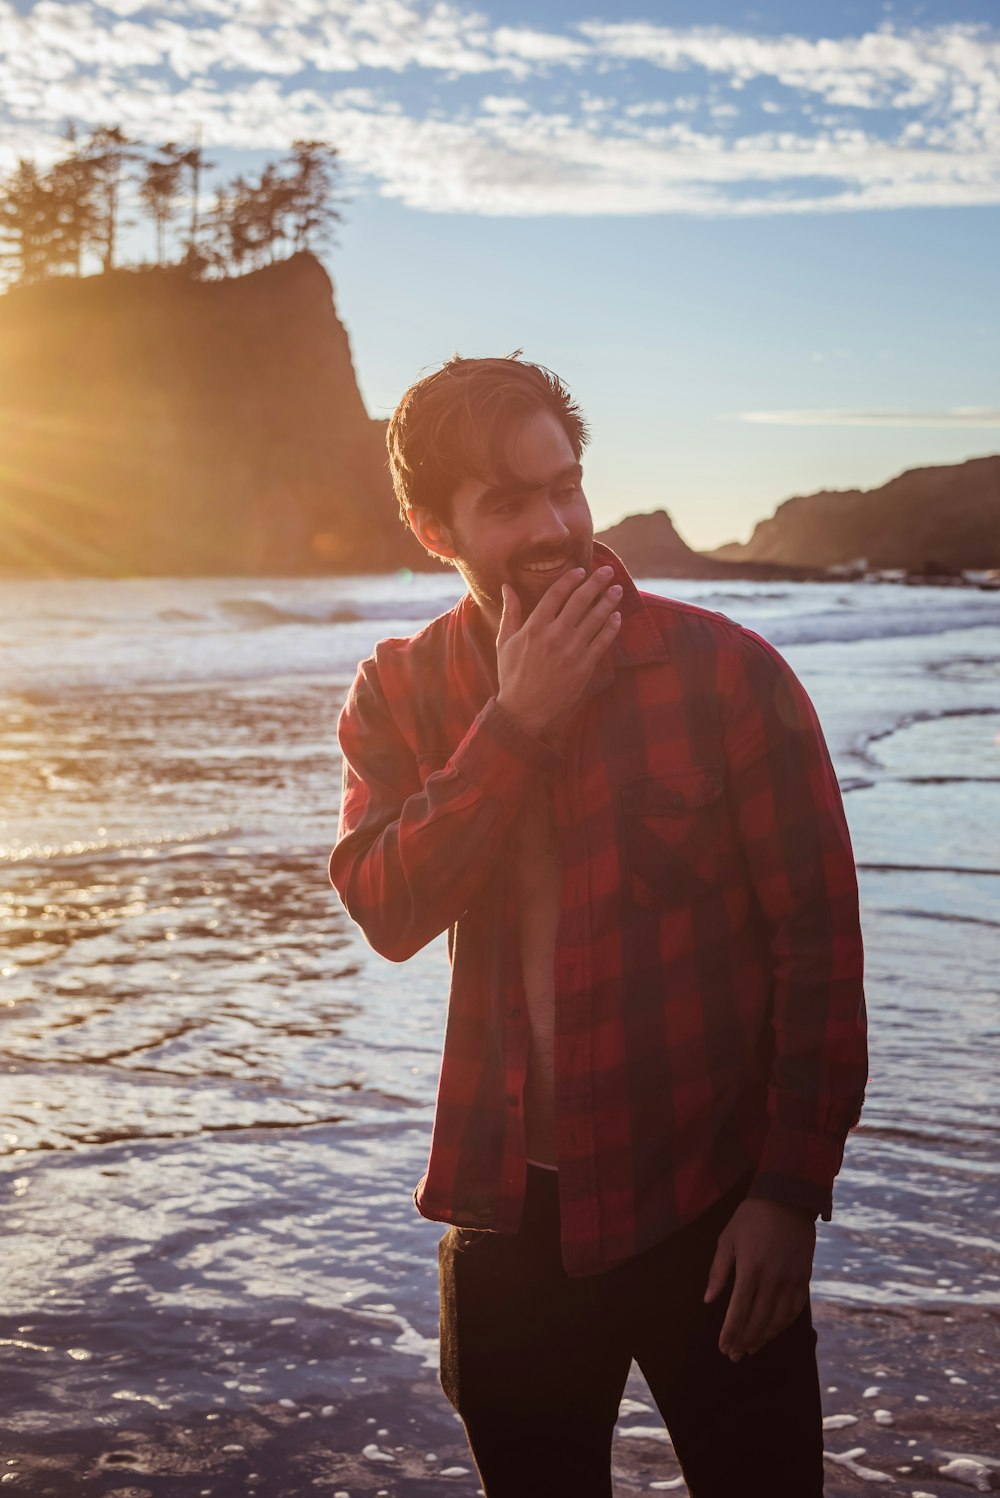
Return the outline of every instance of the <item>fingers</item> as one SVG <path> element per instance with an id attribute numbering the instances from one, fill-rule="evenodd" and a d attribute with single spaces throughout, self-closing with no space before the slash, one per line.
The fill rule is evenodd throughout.
<path id="1" fill-rule="evenodd" d="M 719 1352 L 735 1361 L 757 1351 L 791 1324 L 807 1302 L 815 1233 L 811 1219 L 807 1225 L 796 1210 L 748 1198 L 737 1208 L 719 1242 L 729 1241 L 736 1268 L 736 1280 L 719 1340 Z M 711 1266 L 710 1287 L 715 1290 L 716 1263 Z"/>
<path id="2" fill-rule="evenodd" d="M 723 1232 L 719 1239 L 710 1270 L 705 1293 L 703 1299 L 705 1303 L 714 1300 L 724 1287 L 728 1279 L 732 1264 L 733 1250 L 731 1239 Z"/>
<path id="3" fill-rule="evenodd" d="M 531 617 L 535 625 L 552 622 L 561 611 L 568 600 L 583 584 L 586 574 L 584 568 L 575 568 L 560 578 L 549 587 L 537 604 Z"/>
<path id="4" fill-rule="evenodd" d="M 587 645 L 600 634 L 621 599 L 623 590 L 620 586 L 616 585 L 608 589 L 593 603 L 575 628 L 574 633 L 576 638 Z M 565 608 L 559 622 L 566 616 Z"/>
<path id="5" fill-rule="evenodd" d="M 775 1334 L 771 1329 L 773 1322 L 779 1330 L 780 1298 L 765 1284 L 758 1281 L 755 1287 L 754 1296 L 745 1320 L 728 1347 L 728 1354 L 733 1361 L 737 1361 L 744 1355 L 755 1351 Z"/>
<path id="6" fill-rule="evenodd" d="M 573 590 L 568 598 L 563 601 L 559 613 L 560 621 L 573 628 L 578 628 L 588 616 L 591 610 L 609 596 L 614 575 L 612 566 L 604 566 L 597 569 Z M 622 589 L 616 585 L 612 605 L 622 596 Z"/>
<path id="7" fill-rule="evenodd" d="M 747 1355 L 753 1355 L 787 1328 L 798 1316 L 803 1304 L 798 1296 L 790 1292 L 782 1292 L 774 1299 L 769 1316 L 756 1331 L 748 1326 L 745 1336 Z"/>
<path id="8" fill-rule="evenodd" d="M 621 614 L 616 611 L 609 615 L 585 648 L 582 657 L 583 669 L 588 673 L 592 670 L 598 659 L 609 647 L 616 635 L 621 625 Z"/>
<path id="9" fill-rule="evenodd" d="M 757 1291 L 757 1281 L 746 1273 L 741 1273 L 737 1264 L 736 1280 L 719 1340 L 719 1351 L 736 1361 L 743 1351 L 742 1334 L 752 1313 Z"/>
<path id="10" fill-rule="evenodd" d="M 521 610 L 520 601 L 515 589 L 507 584 L 502 584 L 503 609 L 497 639 L 497 647 L 503 645 L 521 626 Z"/>
<path id="11" fill-rule="evenodd" d="M 577 644 L 595 647 L 597 655 L 604 650 L 614 636 L 620 621 L 608 622 L 623 594 L 622 586 L 615 584 L 609 585 L 614 575 L 612 567 L 604 566 L 587 577 L 581 568 L 574 569 L 548 588 L 527 623 L 533 631 L 555 625 L 561 630 L 570 630 Z M 498 645 L 507 637 L 500 635 Z"/>
<path id="12" fill-rule="evenodd" d="M 807 1301 L 808 1293 L 800 1290 L 770 1289 L 764 1282 L 758 1282 L 749 1312 L 744 1323 L 724 1349 L 720 1337 L 720 1350 L 725 1351 L 736 1362 L 744 1355 L 753 1355 L 779 1335 L 796 1320 Z"/>

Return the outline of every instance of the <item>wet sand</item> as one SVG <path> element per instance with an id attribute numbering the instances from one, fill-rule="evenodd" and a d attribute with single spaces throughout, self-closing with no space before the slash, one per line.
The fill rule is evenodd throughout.
<path id="1" fill-rule="evenodd" d="M 97 1425 L 29 1437 L 8 1426 L 0 1442 L 3 1485 L 34 1498 L 73 1498 L 80 1493 L 135 1498 L 233 1498 L 247 1493 L 266 1498 L 301 1498 L 316 1492 L 362 1498 L 477 1494 L 479 1486 L 462 1431 L 430 1371 L 417 1380 L 393 1377 L 392 1358 L 369 1351 L 361 1362 L 369 1385 L 336 1407 L 317 1399 L 262 1403 L 224 1412 L 200 1409 L 170 1421 L 135 1404 L 101 1412 Z M 996 1374 L 1000 1359 L 1000 1311 L 957 1306 L 928 1309 L 852 1309 L 820 1303 L 816 1310 L 826 1422 L 827 1495 L 840 1498 L 877 1488 L 888 1497 L 1000 1491 L 1000 1466 Z M 632 1374 L 614 1442 L 615 1497 L 653 1491 L 686 1492 L 668 1440 L 639 1376 Z M 747 1470 L 743 1495 L 768 1494 L 767 1473 Z"/>
<path id="2" fill-rule="evenodd" d="M 436 1384 L 435 1226 L 416 1217 L 409 1194 L 425 1163 L 448 982 L 443 942 L 433 943 L 402 970 L 376 959 L 347 921 L 324 877 L 338 799 L 335 717 L 354 663 L 388 622 L 331 624 L 326 585 L 305 615 L 300 585 L 273 594 L 300 613 L 235 612 L 222 585 L 198 581 L 158 593 L 103 584 L 69 606 L 61 592 L 11 597 L 8 662 L 22 660 L 0 753 L 0 844 L 7 892 L 1 898 L 0 1144 L 5 1236 L 0 1317 L 0 1485 L 30 1495 L 118 1494 L 120 1498 L 474 1495 L 479 1488 L 462 1430 Z M 868 1102 L 836 1190 L 834 1222 L 820 1226 L 814 1282 L 831 1498 L 875 1489 L 910 1498 L 1000 1490 L 996 1073 L 1000 620 L 988 599 L 948 612 L 939 633 L 885 635 L 900 593 L 864 588 L 709 601 L 802 644 L 794 656 L 830 734 L 861 870 L 874 1060 Z M 632 1378 L 613 1449 L 617 1495 L 685 1490 L 643 1383 Z M 767 1473 L 749 1471 L 736 1498 L 771 1495 Z M 908 600 L 925 619 L 949 600 Z"/>

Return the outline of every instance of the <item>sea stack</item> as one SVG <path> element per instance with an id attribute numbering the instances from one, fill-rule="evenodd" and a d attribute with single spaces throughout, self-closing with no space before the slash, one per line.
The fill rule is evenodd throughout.
<path id="1" fill-rule="evenodd" d="M 82 279 L 63 277 L 0 297 L 0 536 L 0 570 L 10 573 L 91 575 L 297 573 L 418 567 L 424 554 L 398 521 L 385 459 L 384 423 L 369 419 L 358 388 L 347 333 L 336 312 L 330 278 L 314 255 L 303 253 L 244 276 L 199 282 L 181 268 L 122 270 Z"/>

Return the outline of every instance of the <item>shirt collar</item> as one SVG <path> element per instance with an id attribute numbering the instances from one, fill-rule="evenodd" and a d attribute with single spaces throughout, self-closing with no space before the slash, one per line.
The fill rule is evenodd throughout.
<path id="1" fill-rule="evenodd" d="M 622 616 L 622 624 L 617 637 L 607 657 L 613 668 L 636 666 L 669 659 L 669 649 L 653 614 L 648 607 L 621 559 L 604 543 L 594 542 L 594 565 L 611 565 L 614 570 L 614 579 L 624 590 L 619 610 Z"/>

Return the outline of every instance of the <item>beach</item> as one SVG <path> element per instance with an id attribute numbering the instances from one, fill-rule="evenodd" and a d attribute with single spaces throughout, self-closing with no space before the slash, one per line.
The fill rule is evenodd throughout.
<path id="1" fill-rule="evenodd" d="M 153 1495 L 475 1495 L 479 1486 L 460 1425 L 436 1384 L 436 1245 L 442 1229 L 417 1217 L 409 1195 L 426 1162 L 449 975 L 443 938 L 401 968 L 376 957 L 347 918 L 325 877 L 341 786 L 335 722 L 356 663 L 381 636 L 411 633 L 459 597 L 458 580 L 444 573 L 370 578 L 4 582 L 0 587 L 0 856 L 3 872 L 0 1074 L 5 1293 L 0 1312 L 0 1481 L 18 1493 Z M 639 584 L 721 611 L 774 641 L 816 703 L 845 796 L 862 892 L 873 1066 L 866 1107 L 835 1190 L 833 1223 L 820 1224 L 813 1292 L 826 1420 L 827 1493 L 931 1496 L 1000 1490 L 998 1173 L 1000 1138 L 995 1079 L 1000 1020 L 1000 596 L 971 589 L 845 584 L 649 582 Z M 633 1369 L 615 1443 L 615 1494 L 686 1490 L 644 1383 Z M 747 1493 L 766 1492 L 766 1474 L 748 1473 Z"/>

